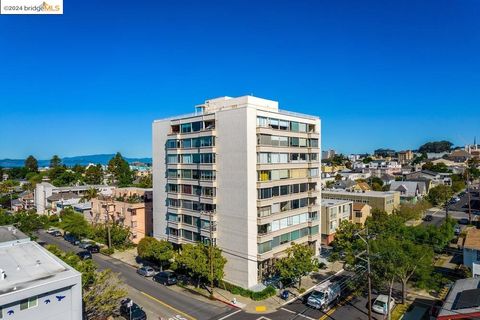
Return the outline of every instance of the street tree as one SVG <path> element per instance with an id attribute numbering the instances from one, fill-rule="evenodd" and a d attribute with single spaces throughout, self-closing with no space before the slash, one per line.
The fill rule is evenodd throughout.
<path id="1" fill-rule="evenodd" d="M 81 238 L 87 236 L 90 230 L 90 226 L 83 216 L 83 215 L 75 213 L 72 209 L 68 208 L 61 213 L 61 227 L 65 230 L 77 237 Z"/>
<path id="2" fill-rule="evenodd" d="M 174 256 L 174 252 L 172 244 L 170 242 L 163 240 L 158 240 L 152 237 L 144 237 L 139 243 L 137 247 L 137 253 L 141 258 L 155 262 L 159 264 L 162 271 L 164 266 L 172 260 Z"/>
<path id="3" fill-rule="evenodd" d="M 31 155 L 27 157 L 25 161 L 25 167 L 31 172 L 37 172 L 38 170 L 38 162 L 36 158 Z"/>
<path id="4" fill-rule="evenodd" d="M 452 188 L 446 185 L 438 185 L 438 186 L 431 188 L 428 194 L 427 198 L 430 203 L 435 206 L 439 205 L 443 205 L 452 197 L 453 193 Z"/>
<path id="5" fill-rule="evenodd" d="M 83 295 L 84 308 L 86 319 L 105 319 L 117 313 L 118 308 L 121 300 L 125 298 L 127 294 L 123 284 L 117 274 L 113 273 L 109 268 L 100 272 L 96 272 L 96 274 L 92 284 L 88 286 Z"/>
<path id="6" fill-rule="evenodd" d="M 290 283 L 294 281 L 298 281 L 298 286 L 301 287 L 301 278 L 309 273 L 318 269 L 318 261 L 315 257 L 314 251 L 311 247 L 301 244 L 297 244 L 292 241 L 292 245 L 286 250 L 287 257 L 281 259 L 276 262 L 275 267 L 279 272 L 281 279 L 286 283 Z"/>
<path id="7" fill-rule="evenodd" d="M 175 258 L 174 267 L 185 271 L 193 278 L 197 280 L 196 284 L 197 286 L 203 281 L 219 281 L 223 279 L 224 275 L 224 267 L 227 261 L 222 255 L 222 251 L 218 247 L 214 246 L 212 248 L 212 255 L 211 266 L 210 263 L 210 247 L 202 243 L 198 243 L 196 244 L 184 244 Z"/>

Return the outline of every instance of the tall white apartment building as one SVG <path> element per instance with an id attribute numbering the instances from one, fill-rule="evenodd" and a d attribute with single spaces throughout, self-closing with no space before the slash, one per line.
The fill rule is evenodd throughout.
<path id="1" fill-rule="evenodd" d="M 207 100 L 204 104 L 197 106 L 195 114 L 153 121 L 154 236 L 178 244 L 201 242 L 209 243 L 210 239 L 223 250 L 223 255 L 228 261 L 225 267 L 225 280 L 245 288 L 253 288 L 270 272 L 275 259 L 281 257 L 293 241 L 311 246 L 318 255 L 321 238 L 319 230 L 320 216 L 320 118 L 279 110 L 278 102 L 250 96 L 245 96 L 237 98 L 225 97 Z"/>

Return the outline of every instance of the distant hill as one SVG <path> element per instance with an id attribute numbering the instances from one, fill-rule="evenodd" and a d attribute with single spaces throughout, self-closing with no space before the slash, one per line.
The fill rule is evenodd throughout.
<path id="1" fill-rule="evenodd" d="M 77 164 L 82 165 L 87 165 L 90 163 L 106 165 L 110 159 L 114 157 L 114 154 L 100 154 L 96 155 L 86 155 L 82 156 L 66 157 L 62 158 L 62 163 L 69 167 L 73 166 Z M 24 164 L 24 159 L 0 159 L 0 167 L 6 168 L 17 167 L 22 167 Z M 148 163 L 152 163 L 152 158 L 132 158 L 124 157 L 129 163 L 136 162 Z M 50 161 L 49 159 L 47 160 L 38 160 L 39 167 L 45 167 L 49 165 Z"/>

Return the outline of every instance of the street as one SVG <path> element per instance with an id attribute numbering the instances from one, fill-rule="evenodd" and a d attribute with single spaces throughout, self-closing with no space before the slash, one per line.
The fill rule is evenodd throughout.
<path id="1" fill-rule="evenodd" d="M 127 286 L 127 290 L 134 300 L 146 310 L 149 319 L 182 320 L 197 320 L 217 319 L 232 312 L 234 309 L 220 302 L 213 302 L 197 299 L 192 296 L 177 292 L 155 282 L 150 278 L 145 278 L 137 274 L 135 268 L 119 260 L 100 254 L 94 254 L 93 259 L 100 270 L 109 269 L 118 274 Z M 54 237 L 41 230 L 38 234 L 38 241 L 44 243 L 57 245 L 61 250 L 78 252 L 83 250 L 78 247 L 72 245 L 60 237 Z"/>

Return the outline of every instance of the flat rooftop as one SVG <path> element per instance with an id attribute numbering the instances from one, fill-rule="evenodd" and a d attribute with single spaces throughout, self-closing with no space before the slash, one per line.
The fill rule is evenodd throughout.
<path id="1" fill-rule="evenodd" d="M 352 192 L 344 190 L 338 189 L 324 189 L 326 190 L 322 190 L 322 195 L 333 195 L 337 194 L 342 195 L 362 196 L 373 197 L 389 197 L 400 192 L 394 191 L 370 191 Z"/>
<path id="2" fill-rule="evenodd" d="M 352 203 L 352 201 L 348 200 L 342 200 L 326 199 L 322 199 L 321 202 L 321 206 L 326 206 L 324 207 L 340 205 L 350 203 Z"/>
<path id="3" fill-rule="evenodd" d="M 454 316 L 465 315 L 465 316 L 474 314 L 478 316 L 480 312 L 480 300 L 478 299 L 480 294 L 480 278 L 469 278 L 457 280 L 451 289 L 439 314 L 437 319 L 447 319 Z"/>
<path id="4" fill-rule="evenodd" d="M 5 225 L 7 226 L 0 226 L 0 246 L 4 243 L 16 242 L 21 241 L 28 241 L 29 237 L 15 227 L 10 225 Z M 0 264 L 1 266 L 1 261 Z"/>
<path id="5" fill-rule="evenodd" d="M 0 267 L 6 275 L 5 279 L 0 279 L 0 295 L 4 295 L 10 293 L 46 284 L 51 282 L 78 276 L 80 273 L 69 266 L 35 242 L 30 241 L 11 244 L 0 244 Z"/>

